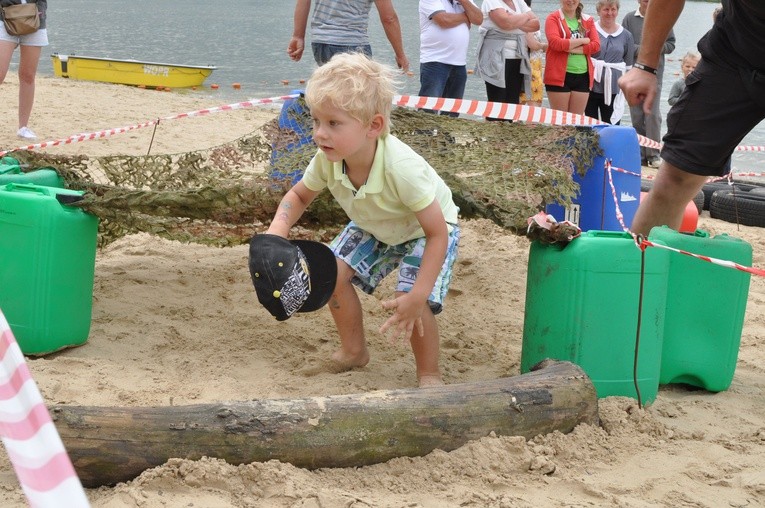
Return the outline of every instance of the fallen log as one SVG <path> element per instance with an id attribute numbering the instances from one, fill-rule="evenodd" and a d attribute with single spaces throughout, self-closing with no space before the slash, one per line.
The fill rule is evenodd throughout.
<path id="1" fill-rule="evenodd" d="M 596 392 L 590 380 L 578 366 L 567 362 L 554 362 L 542 369 L 515 377 L 421 389 L 405 389 L 336 396 L 212 403 L 183 406 L 137 407 L 52 406 L 51 412 L 59 432 L 83 484 L 89 488 L 131 480 L 147 469 L 161 465 L 171 458 L 199 459 L 204 456 L 221 458 L 234 465 L 274 459 L 307 468 L 364 466 L 403 456 L 423 456 L 436 449 L 449 451 L 489 434 L 523 436 L 527 438 L 557 430 L 566 434 L 581 423 L 598 422 Z"/>

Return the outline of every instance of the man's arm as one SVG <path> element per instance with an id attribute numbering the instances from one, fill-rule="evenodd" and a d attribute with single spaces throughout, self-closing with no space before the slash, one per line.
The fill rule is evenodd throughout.
<path id="1" fill-rule="evenodd" d="M 652 0 L 649 4 L 647 9 L 639 52 L 635 62 L 654 69 L 658 68 L 661 53 L 670 31 L 679 17 L 684 7 L 685 0 Z M 627 102 L 632 106 L 643 103 L 643 110 L 649 114 L 657 92 L 657 76 L 650 71 L 634 68 L 619 79 L 619 85 L 624 92 Z"/>
<path id="2" fill-rule="evenodd" d="M 401 28 L 398 17 L 391 0 L 375 0 L 376 5 L 384 31 L 394 51 L 398 67 L 407 73 L 410 67 L 408 59 L 405 54 L 402 39 Z"/>
<path id="3" fill-rule="evenodd" d="M 662 54 L 671 54 L 675 50 L 676 44 L 676 38 L 672 29 L 670 29 L 668 36 L 662 48 Z"/>
<path id="4" fill-rule="evenodd" d="M 296 0 L 295 10 L 293 17 L 293 32 L 292 37 L 288 45 L 287 53 L 293 61 L 298 61 L 301 59 L 305 45 L 305 36 L 311 4 L 311 0 Z"/>
<path id="5" fill-rule="evenodd" d="M 647 65 L 653 68 L 657 67 L 665 44 L 672 29 L 684 8 L 685 0 L 652 0 L 647 8 L 637 62 Z"/>
<path id="6" fill-rule="evenodd" d="M 457 0 L 463 8 L 468 19 L 468 21 L 474 25 L 480 25 L 483 21 L 483 14 L 481 10 L 470 0 Z"/>

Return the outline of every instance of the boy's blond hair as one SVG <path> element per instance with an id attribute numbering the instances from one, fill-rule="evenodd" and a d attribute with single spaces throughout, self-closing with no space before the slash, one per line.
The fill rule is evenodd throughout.
<path id="1" fill-rule="evenodd" d="M 340 53 L 332 57 L 330 61 L 316 69 L 310 78 L 306 87 L 305 98 L 309 108 L 313 105 L 330 104 L 342 110 L 366 126 L 370 125 L 373 117 L 379 113 L 384 119 L 383 135 L 390 133 L 390 115 L 396 87 L 395 73 L 394 69 L 371 59 L 362 53 Z"/>

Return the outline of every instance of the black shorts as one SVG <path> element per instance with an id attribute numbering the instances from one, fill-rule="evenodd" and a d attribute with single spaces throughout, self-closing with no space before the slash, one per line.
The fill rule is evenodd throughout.
<path id="1" fill-rule="evenodd" d="M 551 85 L 545 85 L 545 90 L 548 92 L 579 92 L 588 93 L 590 92 L 589 81 L 589 73 L 575 74 L 567 72 L 565 76 L 564 84 L 563 86 Z"/>
<path id="2" fill-rule="evenodd" d="M 734 69 L 714 64 L 703 59 L 686 79 L 686 87 L 678 101 L 669 111 L 667 118 L 667 132 L 663 139 L 664 144 L 660 156 L 674 166 L 693 174 L 705 176 L 722 176 L 726 170 L 726 165 L 733 151 L 743 139 L 765 116 L 765 73 L 750 70 Z"/>

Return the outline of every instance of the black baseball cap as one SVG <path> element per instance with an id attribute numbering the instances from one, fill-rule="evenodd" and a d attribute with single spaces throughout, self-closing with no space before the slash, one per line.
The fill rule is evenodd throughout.
<path id="1" fill-rule="evenodd" d="M 332 251 L 323 243 L 306 240 L 288 240 L 277 235 L 261 234 L 253 237 L 250 242 L 249 259 L 249 269 L 259 302 L 280 322 L 290 318 L 294 312 L 308 312 L 317 310 L 327 303 L 335 287 L 337 272 L 336 260 Z"/>

